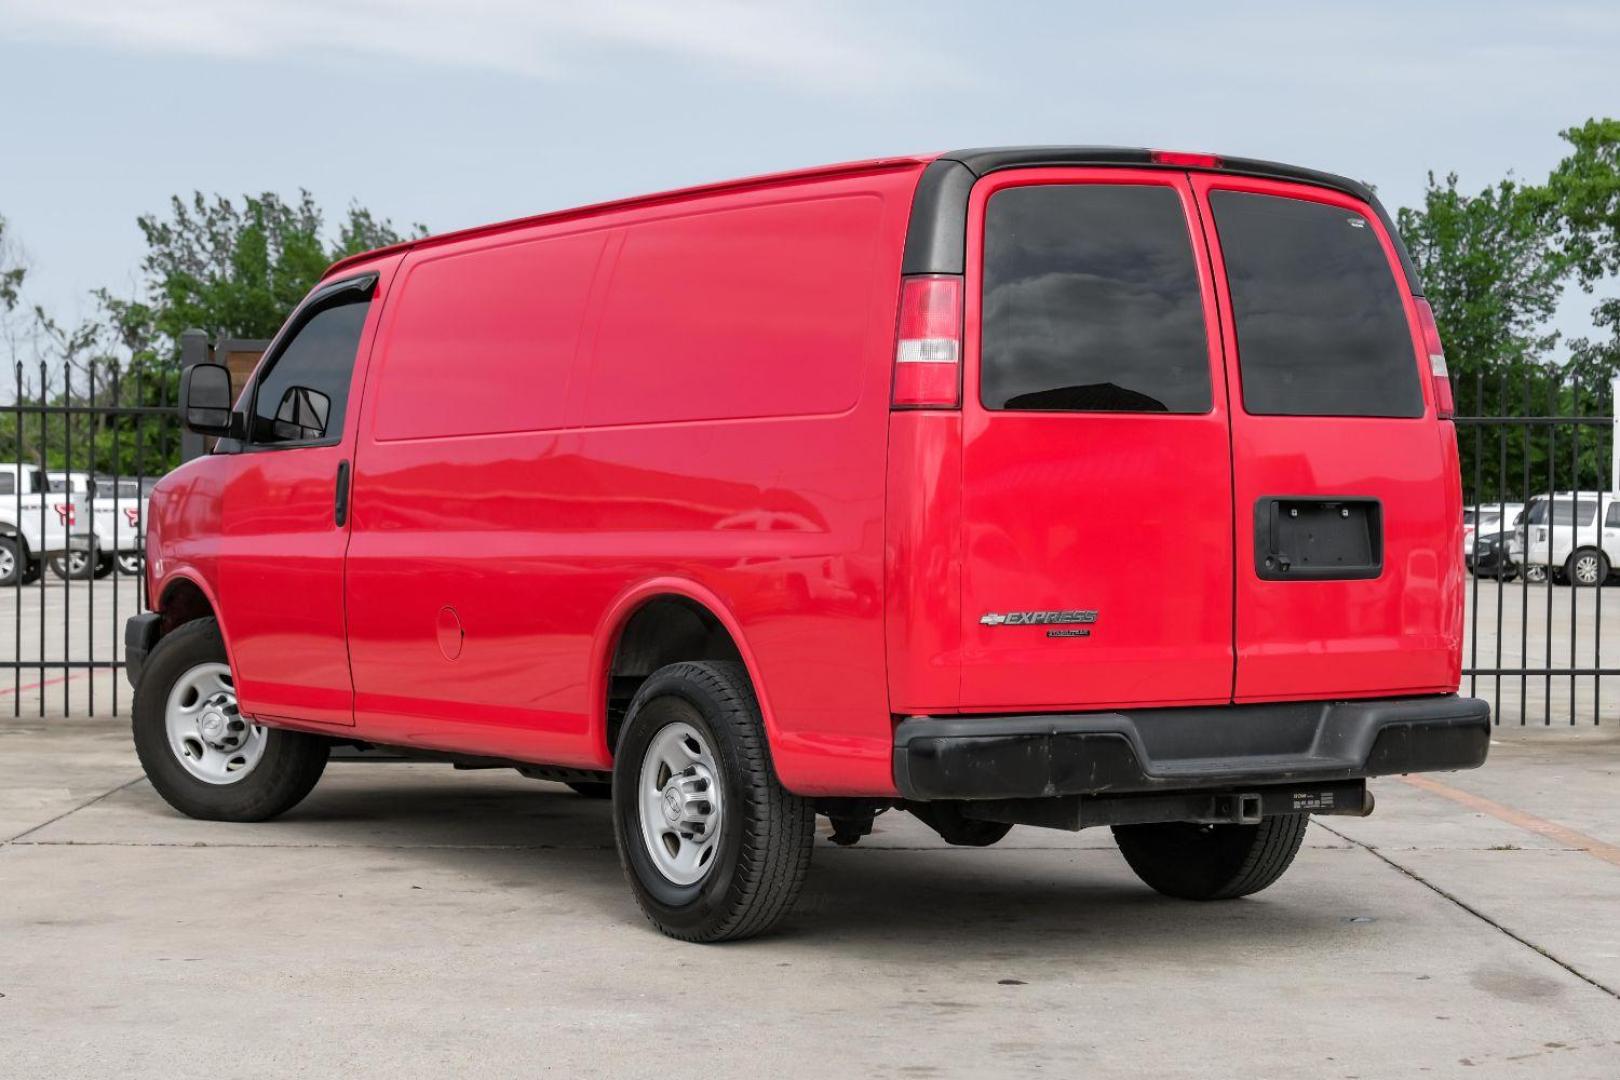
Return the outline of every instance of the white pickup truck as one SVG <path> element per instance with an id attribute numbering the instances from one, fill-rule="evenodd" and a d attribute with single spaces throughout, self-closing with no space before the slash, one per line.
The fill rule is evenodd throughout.
<path id="1" fill-rule="evenodd" d="M 87 553 L 94 550 L 94 531 L 86 495 L 68 491 L 52 493 L 44 470 L 32 465 L 0 462 L 0 587 L 25 584 L 38 578 L 47 559 L 68 556 L 75 551 Z"/>
<path id="2" fill-rule="evenodd" d="M 47 482 L 51 492 L 70 492 L 84 499 L 90 510 L 94 534 L 94 556 L 88 548 L 77 548 L 52 557 L 49 561 L 51 569 L 58 577 L 76 580 L 105 577 L 116 568 L 127 575 L 139 574 L 142 567 L 146 503 L 156 479 L 114 478 L 78 472 L 53 472 L 48 473 Z"/>

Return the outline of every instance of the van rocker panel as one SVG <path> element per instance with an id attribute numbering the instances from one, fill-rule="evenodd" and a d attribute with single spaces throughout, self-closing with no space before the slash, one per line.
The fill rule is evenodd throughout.
<path id="1" fill-rule="evenodd" d="M 1369 776 L 1475 768 L 1485 762 L 1490 736 L 1490 705 L 1479 699 L 1446 696 L 1140 710 L 1081 714 L 907 718 L 895 728 L 894 775 L 897 788 L 908 800 L 1002 799 L 1184 790 L 1240 785 L 1365 778 Z"/>

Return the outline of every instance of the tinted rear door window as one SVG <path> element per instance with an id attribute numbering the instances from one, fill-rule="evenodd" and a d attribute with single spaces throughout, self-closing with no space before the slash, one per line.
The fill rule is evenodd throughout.
<path id="1" fill-rule="evenodd" d="M 1232 298 L 1244 406 L 1250 414 L 1401 417 L 1420 417 L 1423 405 L 1414 350 L 1397 282 L 1372 224 L 1359 213 L 1329 204 L 1245 192 L 1215 191 L 1209 195 Z"/>
<path id="2" fill-rule="evenodd" d="M 996 193 L 987 204 L 983 281 L 981 399 L 986 408 L 1012 410 L 1200 413 L 1211 409 L 1210 365 L 1204 317 L 1187 220 L 1177 191 L 1163 186 L 1080 184 L 1015 187 Z"/>

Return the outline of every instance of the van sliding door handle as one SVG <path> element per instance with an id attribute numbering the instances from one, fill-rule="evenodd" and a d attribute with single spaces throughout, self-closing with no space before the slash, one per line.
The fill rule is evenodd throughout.
<path id="1" fill-rule="evenodd" d="M 341 460 L 338 465 L 336 483 L 334 511 L 334 520 L 335 526 L 340 528 L 346 525 L 349 483 L 350 465 L 349 460 Z"/>

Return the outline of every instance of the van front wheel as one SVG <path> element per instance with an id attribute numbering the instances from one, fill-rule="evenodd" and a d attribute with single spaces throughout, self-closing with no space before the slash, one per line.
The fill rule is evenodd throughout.
<path id="1" fill-rule="evenodd" d="M 716 942 L 753 936 L 771 929 L 787 914 L 807 874 L 814 837 L 814 810 L 807 801 L 786 791 L 776 779 L 757 701 L 743 665 L 733 662 L 684 662 L 663 667 L 646 680 L 631 703 L 617 747 L 612 786 L 615 834 L 620 860 L 640 908 L 659 930 L 672 937 L 693 942 Z"/>
<path id="2" fill-rule="evenodd" d="M 160 639 L 147 658 L 133 700 L 133 736 L 138 757 L 156 792 L 174 808 L 191 817 L 207 820 L 242 822 L 266 820 L 291 808 L 305 797 L 319 779 L 328 757 L 328 741 L 318 736 L 260 726 L 239 712 L 231 669 L 216 621 L 210 618 L 186 623 Z"/>
<path id="3" fill-rule="evenodd" d="M 1261 891 L 1279 879 L 1295 858 L 1308 825 L 1308 814 L 1269 816 L 1257 824 L 1227 824 L 1209 825 L 1179 822 L 1121 826 L 1112 829 L 1121 852 L 1133 871 L 1145 883 L 1164 895 L 1191 900 L 1218 900 L 1235 898 Z"/>

